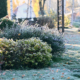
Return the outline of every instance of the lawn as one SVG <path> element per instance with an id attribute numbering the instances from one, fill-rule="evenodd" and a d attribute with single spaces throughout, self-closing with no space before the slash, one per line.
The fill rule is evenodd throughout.
<path id="1" fill-rule="evenodd" d="M 66 50 L 62 57 L 57 59 L 55 57 L 55 62 L 53 63 L 52 64 L 50 67 L 41 69 L 37 69 L 25 70 L 6 70 L 1 72 L 0 75 L 0 80 L 80 80 L 80 41 L 79 43 L 80 39 L 80 33 L 65 33 L 63 37 L 64 37 L 65 42 Z"/>

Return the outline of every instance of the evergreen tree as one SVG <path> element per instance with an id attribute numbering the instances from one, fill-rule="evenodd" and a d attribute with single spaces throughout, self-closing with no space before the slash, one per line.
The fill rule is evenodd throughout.
<path id="1" fill-rule="evenodd" d="M 1 18 L 7 15 L 7 0 L 0 0 L 0 18 Z"/>

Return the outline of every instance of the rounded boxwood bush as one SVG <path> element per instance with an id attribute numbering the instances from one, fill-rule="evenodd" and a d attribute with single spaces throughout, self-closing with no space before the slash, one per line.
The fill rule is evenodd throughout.
<path id="1" fill-rule="evenodd" d="M 20 40 L 15 41 L 6 39 L 0 39 L 0 54 L 3 54 L 4 58 L 3 61 L 5 61 L 4 65 L 3 66 L 4 69 L 17 68 L 27 68 L 25 67 L 34 68 L 39 68 L 47 66 L 50 62 L 52 57 L 51 51 L 52 49 L 49 44 L 42 42 L 39 38 L 35 39 L 37 38 L 31 38 L 27 40 L 26 39 Z"/>
<path id="2" fill-rule="evenodd" d="M 17 25 L 12 21 L 6 18 L 1 18 L 0 21 L 0 29 L 4 29 L 7 25 L 9 29 L 10 28 L 13 26 L 13 23 L 15 27 Z"/>
<path id="3" fill-rule="evenodd" d="M 3 55 L 4 59 L 2 60 L 5 61 L 4 66 L 3 64 L 3 68 L 11 68 L 13 65 L 13 59 L 14 61 L 16 57 L 15 52 L 17 43 L 15 41 L 6 39 L 4 38 L 0 38 L 0 54 Z"/>
<path id="4" fill-rule="evenodd" d="M 41 41 L 41 40 L 37 38 L 38 39 L 34 38 L 31 38 L 27 40 L 20 40 L 16 41 L 18 42 L 18 47 L 17 45 L 18 51 L 17 52 L 19 60 L 21 64 L 20 65 L 28 66 L 30 69 L 30 67 L 34 68 L 43 67 L 49 64 L 51 59 L 52 55 L 51 53 L 52 49 L 45 41 L 45 43 Z"/>

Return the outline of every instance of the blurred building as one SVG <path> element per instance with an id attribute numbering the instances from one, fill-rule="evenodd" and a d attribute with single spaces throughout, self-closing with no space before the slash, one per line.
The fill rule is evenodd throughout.
<path id="1" fill-rule="evenodd" d="M 24 18 L 22 19 L 27 18 L 35 18 L 36 17 L 34 11 L 32 7 L 25 3 L 23 3 L 23 4 L 19 6 L 14 10 L 13 14 L 16 15 L 17 20 L 19 18 Z"/>

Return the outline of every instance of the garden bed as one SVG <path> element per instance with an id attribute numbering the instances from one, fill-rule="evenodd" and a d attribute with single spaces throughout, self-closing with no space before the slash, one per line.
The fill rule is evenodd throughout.
<path id="1" fill-rule="evenodd" d="M 79 60 L 80 56 L 80 50 L 79 46 L 74 46 L 76 45 L 80 45 L 80 34 L 78 33 L 74 34 L 76 33 L 72 34 L 69 33 L 65 34 L 64 33 L 64 38 L 66 46 L 66 51 L 63 55 L 62 58 L 58 58 L 54 60 L 56 61 L 53 63 L 52 64 L 49 68 L 37 69 L 27 70 L 29 69 L 25 70 L 6 70 L 4 71 L 3 69 L 2 74 L 0 74 L 2 79 L 5 80 L 19 80 L 17 79 L 22 80 L 80 80 L 80 71 L 79 73 L 80 69 L 80 58 Z M 68 45 L 69 44 L 71 45 Z"/>

